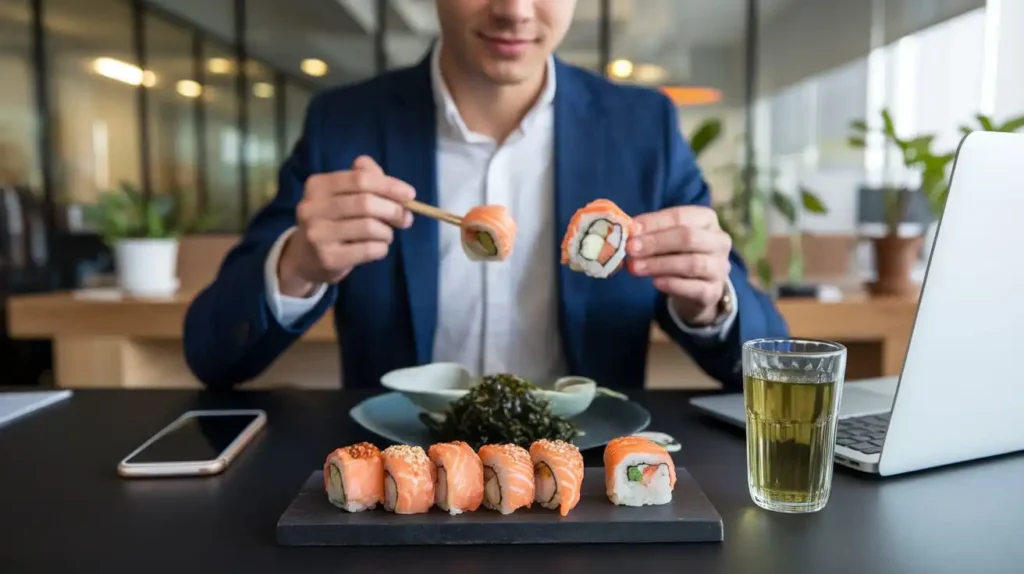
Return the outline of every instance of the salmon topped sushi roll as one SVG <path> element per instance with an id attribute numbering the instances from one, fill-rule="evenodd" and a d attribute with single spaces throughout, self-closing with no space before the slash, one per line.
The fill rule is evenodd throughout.
<path id="1" fill-rule="evenodd" d="M 428 455 L 435 467 L 434 499 L 437 506 L 453 515 L 468 511 L 476 511 L 482 503 L 484 492 L 483 465 L 477 453 L 466 442 L 457 441 L 431 445 L 428 450 Z"/>
<path id="2" fill-rule="evenodd" d="M 584 464 L 582 455 L 576 446 L 564 441 L 541 439 L 531 444 L 529 451 L 534 468 L 535 482 L 535 501 L 549 509 L 558 509 L 562 516 L 566 516 L 579 503 L 584 472 Z"/>
<path id="3" fill-rule="evenodd" d="M 509 514 L 522 507 L 530 508 L 534 502 L 535 492 L 533 465 L 528 451 L 520 446 L 509 444 L 487 444 L 480 448 L 479 455 L 483 465 L 484 485 L 483 505 L 487 508 L 499 511 L 502 514 Z"/>
<path id="4" fill-rule="evenodd" d="M 598 199 L 577 210 L 571 219 L 561 246 L 561 263 L 569 266 L 572 270 L 582 272 L 591 277 L 598 278 L 607 278 L 615 274 L 623 265 L 626 255 L 626 246 L 629 238 L 633 233 L 632 219 L 614 203 L 606 199 Z"/>
<path id="5" fill-rule="evenodd" d="M 324 483 L 328 499 L 332 504 L 349 512 L 358 512 L 375 508 L 383 499 L 383 465 L 380 450 L 368 441 L 336 449 L 329 454 L 324 465 Z"/>
<path id="6" fill-rule="evenodd" d="M 399 514 L 414 514 L 427 512 L 434 503 L 435 468 L 422 448 L 418 446 L 397 445 L 386 448 L 382 453 L 383 463 L 383 504 L 386 510 Z"/>
<path id="7" fill-rule="evenodd" d="M 605 449 L 603 458 L 605 467 L 607 496 L 615 505 L 637 506 L 666 504 L 672 500 L 672 492 L 676 483 L 676 472 L 674 463 L 667 450 L 650 439 L 634 436 L 627 436 L 614 439 L 609 442 Z"/>
<path id="8" fill-rule="evenodd" d="M 475 206 L 462 219 L 460 230 L 463 248 L 467 256 L 473 261 L 501 261 L 507 259 L 512 250 L 517 230 L 517 226 L 506 207 L 498 205 Z"/>

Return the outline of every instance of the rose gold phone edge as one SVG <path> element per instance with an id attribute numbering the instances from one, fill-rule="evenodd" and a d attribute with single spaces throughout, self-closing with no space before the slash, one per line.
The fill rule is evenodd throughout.
<path id="1" fill-rule="evenodd" d="M 260 409 L 198 409 L 187 411 L 169 423 L 122 459 L 118 465 L 118 474 L 126 478 L 215 475 L 225 470 L 266 424 L 266 412 Z M 254 419 L 214 460 L 188 461 L 168 463 L 146 463 L 130 464 L 126 462 L 189 418 L 202 414 L 219 416 L 234 415 L 253 415 Z"/>

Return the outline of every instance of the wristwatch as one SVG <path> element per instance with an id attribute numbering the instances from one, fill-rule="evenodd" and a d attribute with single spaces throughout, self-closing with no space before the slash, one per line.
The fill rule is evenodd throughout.
<path id="1" fill-rule="evenodd" d="M 735 305 L 730 287 L 727 281 L 723 288 L 723 294 L 718 304 L 718 313 L 712 325 L 717 326 L 721 324 L 729 317 L 733 310 Z"/>

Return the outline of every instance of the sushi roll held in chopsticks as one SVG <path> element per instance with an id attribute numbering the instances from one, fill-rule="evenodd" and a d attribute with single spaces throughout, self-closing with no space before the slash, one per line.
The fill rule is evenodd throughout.
<path id="1" fill-rule="evenodd" d="M 628 506 L 660 505 L 670 503 L 676 480 L 676 475 L 674 463 L 666 449 L 649 439 L 635 436 L 628 436 L 615 439 L 609 442 L 604 451 L 604 459 L 607 495 L 613 504 Z"/>
<path id="2" fill-rule="evenodd" d="M 467 256 L 473 261 L 503 261 L 511 254 L 517 230 L 517 225 L 511 217 L 506 207 L 498 205 L 475 206 L 462 219 L 460 227 L 463 248 Z"/>
<path id="3" fill-rule="evenodd" d="M 372 444 L 364 442 L 337 449 L 330 453 L 324 464 L 324 477 L 325 489 L 330 503 L 349 512 L 358 512 L 375 508 L 383 499 L 383 465 L 380 450 Z"/>
<path id="4" fill-rule="evenodd" d="M 562 243 L 561 261 L 563 265 L 567 264 L 572 270 L 582 272 L 591 277 L 598 278 L 608 278 L 617 272 L 623 265 L 626 255 L 627 242 L 633 231 L 632 219 L 610 200 L 598 199 L 577 210 L 571 219 Z"/>
<path id="5" fill-rule="evenodd" d="M 386 510 L 399 514 L 415 514 L 427 512 L 434 505 L 434 494 L 435 468 L 422 448 L 417 446 L 395 445 L 385 449 L 382 454 L 384 468 L 383 477 L 383 487 L 384 493 L 383 504 Z"/>
<path id="6" fill-rule="evenodd" d="M 530 453 L 535 475 L 535 501 L 549 509 L 556 509 L 565 517 L 579 502 L 584 471 L 583 457 L 576 446 L 564 441 L 541 439 L 531 444 Z"/>
<path id="7" fill-rule="evenodd" d="M 435 467 L 435 505 L 453 515 L 468 511 L 476 511 L 482 503 L 484 492 L 483 465 L 477 453 L 466 442 L 456 441 L 456 442 L 432 444 L 428 450 L 428 455 Z"/>
<path id="8" fill-rule="evenodd" d="M 516 445 L 510 444 L 487 444 L 480 448 L 479 455 L 483 465 L 484 481 L 484 494 L 483 505 L 487 508 L 495 510 L 507 515 L 522 507 L 530 508 L 534 502 L 535 492 L 533 465 L 528 451 Z"/>

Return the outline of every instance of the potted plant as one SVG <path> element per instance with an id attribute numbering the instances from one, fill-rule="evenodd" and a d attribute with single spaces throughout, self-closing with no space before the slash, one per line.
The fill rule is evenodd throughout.
<path id="1" fill-rule="evenodd" d="M 773 209 L 793 228 L 798 221 L 801 211 L 817 214 L 827 213 L 827 208 L 821 198 L 806 189 L 799 189 L 799 203 L 776 187 L 770 175 L 767 182 L 760 175 L 760 170 L 754 166 L 744 168 L 728 167 L 735 179 L 734 191 L 731 197 L 714 205 L 722 229 L 729 234 L 737 250 L 748 264 L 754 269 L 761 284 L 765 289 L 773 290 L 775 273 L 768 256 L 768 212 Z M 689 139 L 696 158 L 716 141 L 721 134 L 722 128 L 720 120 L 713 118 L 702 123 Z M 788 233 L 791 243 L 787 280 L 793 284 L 801 283 L 803 276 L 802 233 L 795 228 Z"/>
<path id="2" fill-rule="evenodd" d="M 135 297 L 165 297 L 175 294 L 179 285 L 177 274 L 178 238 L 181 234 L 203 230 L 210 224 L 206 213 L 189 217 L 181 200 L 183 193 L 145 195 L 129 183 L 123 183 L 117 188 L 101 193 L 96 203 L 85 208 L 86 219 L 114 252 L 118 286 L 125 292 Z"/>
<path id="3" fill-rule="evenodd" d="M 902 137 L 897 134 L 892 116 L 886 108 L 881 111 L 882 127 L 880 135 L 885 144 L 898 148 L 904 166 L 919 177 L 919 183 L 888 185 L 882 187 L 886 226 L 885 235 L 872 239 L 876 264 L 877 280 L 868 287 L 872 293 L 882 295 L 906 295 L 916 290 L 910 279 L 912 267 L 923 246 L 925 230 L 908 236 L 900 233 L 901 224 L 906 218 L 914 193 L 922 193 L 934 218 L 940 217 L 947 198 L 949 169 L 955 157 L 955 151 L 939 152 L 933 150 L 934 134 L 924 134 L 913 137 Z M 1024 127 L 1024 117 L 1012 119 L 998 126 L 987 116 L 978 113 L 976 119 L 983 130 L 1012 132 Z M 849 143 L 854 148 L 865 148 L 871 133 L 865 120 L 852 122 Z M 960 131 L 965 134 L 974 130 L 964 125 Z"/>

